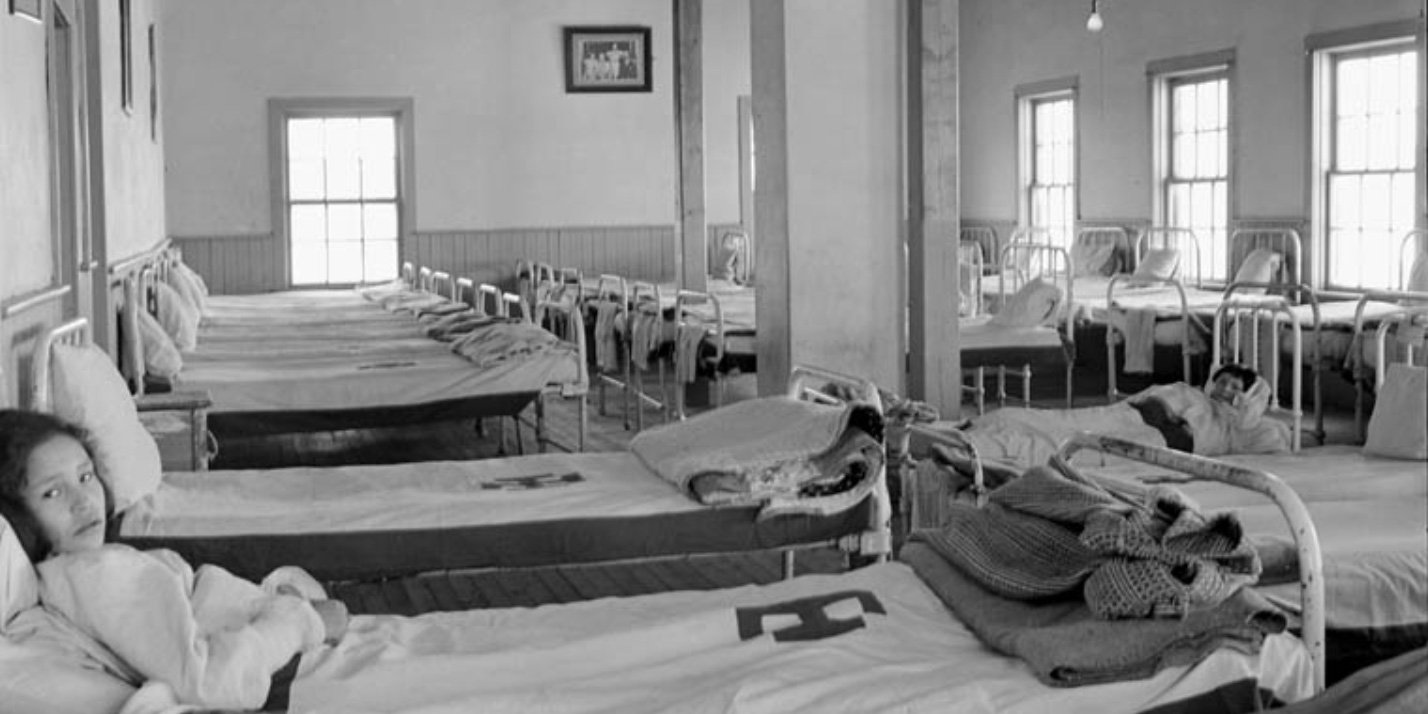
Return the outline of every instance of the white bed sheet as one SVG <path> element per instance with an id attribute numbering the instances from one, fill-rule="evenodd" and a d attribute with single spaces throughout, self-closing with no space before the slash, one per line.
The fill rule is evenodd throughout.
<path id="1" fill-rule="evenodd" d="M 303 411 L 408 406 L 469 397 L 538 390 L 549 385 L 571 383 L 579 378 L 578 358 L 572 352 L 555 351 L 508 360 L 483 369 L 451 351 L 447 345 L 432 340 L 425 348 L 355 357 L 346 354 L 304 355 L 266 359 L 198 360 L 186 365 L 175 381 L 175 389 L 207 390 L 214 401 L 210 413 L 266 411 Z"/>
<path id="2" fill-rule="evenodd" d="M 651 471 L 631 452 L 603 453 L 551 453 L 473 461 L 443 461 L 367 466 L 318 467 L 166 473 L 159 490 L 125 512 L 121 537 L 187 537 L 262 534 L 292 534 L 440 528 L 581 518 L 618 517 L 691 511 L 705 508 Z M 516 478 L 546 475 L 556 477 L 577 472 L 581 481 L 555 483 L 539 488 L 492 488 Z"/>
<path id="3" fill-rule="evenodd" d="M 1195 666 L 1165 669 L 1150 679 L 1071 689 L 1051 688 L 1038 683 L 1020 660 L 994 655 L 960 624 L 908 566 L 890 562 L 839 575 L 802 577 L 769 585 L 700 592 L 676 592 L 539 607 L 428 614 L 414 618 L 357 617 L 339 647 L 303 657 L 292 691 L 292 711 L 355 714 L 369 712 L 717 712 L 1093 712 L 1138 711 L 1208 691 L 1226 682 L 1253 676 L 1285 702 L 1307 696 L 1310 666 L 1305 648 L 1289 635 L 1268 636 L 1258 657 L 1221 649 Z M 736 609 L 849 591 L 871 593 L 887 613 L 867 612 L 852 599 L 833 604 L 825 612 L 838 619 L 861 618 L 864 626 L 833 637 L 780 643 L 767 633 L 740 641 Z M 786 617 L 763 619 L 765 633 L 798 624 Z"/>
<path id="4" fill-rule="evenodd" d="M 1047 326 L 1011 327 L 992 325 L 988 316 L 959 318 L 959 346 L 962 351 L 1019 348 L 1062 348 L 1062 339 L 1056 328 Z"/>

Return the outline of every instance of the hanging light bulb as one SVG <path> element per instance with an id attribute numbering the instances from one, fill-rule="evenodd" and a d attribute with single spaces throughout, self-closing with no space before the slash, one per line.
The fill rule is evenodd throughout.
<path id="1" fill-rule="evenodd" d="M 1098 0 L 1092 0 L 1091 5 L 1091 13 L 1086 23 L 1087 30 L 1094 33 L 1102 30 L 1103 26 L 1103 21 L 1098 10 Z"/>

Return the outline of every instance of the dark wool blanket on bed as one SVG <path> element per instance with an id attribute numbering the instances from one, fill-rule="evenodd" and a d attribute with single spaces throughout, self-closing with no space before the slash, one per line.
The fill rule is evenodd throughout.
<path id="1" fill-rule="evenodd" d="M 1181 619 L 1102 619 L 1094 615 L 1084 601 L 1065 599 L 1035 602 L 1013 600 L 988 591 L 946 560 L 925 542 L 910 542 L 899 554 L 899 560 L 909 563 L 967 627 L 992 649 L 1024 660 L 1040 681 L 1050 686 L 1069 687 L 1148 678 L 1164 668 L 1192 664 L 1223 647 L 1252 653 L 1258 651 L 1266 634 L 1284 631 L 1286 617 L 1254 590 L 1244 587 L 1214 608 L 1193 611 Z"/>

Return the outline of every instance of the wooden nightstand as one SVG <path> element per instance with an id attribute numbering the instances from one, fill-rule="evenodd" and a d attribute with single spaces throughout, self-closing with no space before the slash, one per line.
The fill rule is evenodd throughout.
<path id="1" fill-rule="evenodd" d="M 211 403 L 211 397 L 207 391 L 176 391 L 167 393 L 145 394 L 135 399 L 141 421 L 159 446 L 163 471 L 204 471 L 208 468 L 209 449 L 207 425 L 207 410 Z"/>

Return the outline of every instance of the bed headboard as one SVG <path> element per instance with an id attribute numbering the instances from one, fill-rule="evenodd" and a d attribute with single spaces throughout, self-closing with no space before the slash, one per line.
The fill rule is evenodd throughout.
<path id="1" fill-rule="evenodd" d="M 978 246 L 980 254 L 979 262 L 986 265 L 997 259 L 1000 253 L 1000 245 L 998 235 L 994 227 L 990 226 L 962 226 L 959 231 L 959 243 L 972 243 Z"/>
<path id="2" fill-rule="evenodd" d="M 51 370 L 50 354 L 55 345 L 64 344 L 82 346 L 92 342 L 91 328 L 87 318 L 80 317 L 70 320 L 48 331 L 39 339 L 31 365 L 32 370 L 30 409 L 47 412 L 52 411 Z"/>
<path id="3" fill-rule="evenodd" d="M 1227 280 L 1232 280 L 1248 255 L 1257 249 L 1262 248 L 1280 255 L 1283 259 L 1278 274 L 1272 278 L 1271 282 L 1297 285 L 1301 283 L 1302 243 L 1299 233 L 1296 229 L 1285 227 L 1240 227 L 1231 232 L 1228 241 L 1228 267 Z"/>

